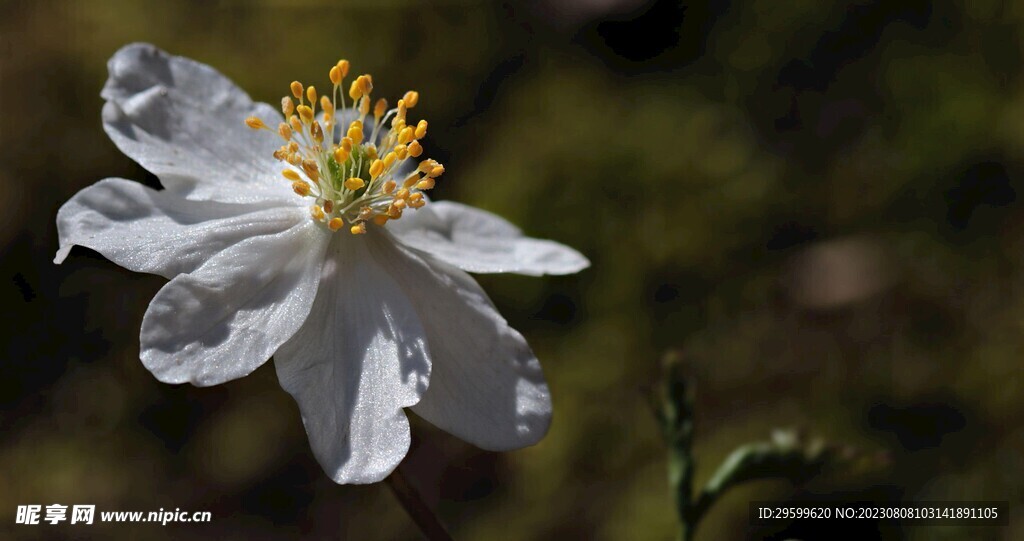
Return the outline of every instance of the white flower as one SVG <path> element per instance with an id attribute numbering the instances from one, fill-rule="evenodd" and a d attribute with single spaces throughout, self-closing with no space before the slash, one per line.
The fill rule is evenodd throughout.
<path id="1" fill-rule="evenodd" d="M 120 49 L 109 62 L 110 76 L 102 92 L 104 128 L 117 146 L 160 179 L 166 190 L 157 191 L 124 179 L 108 178 L 78 192 L 57 213 L 60 246 L 54 262 L 63 262 L 74 244 L 89 247 L 129 270 L 159 274 L 171 280 L 154 297 L 143 319 L 140 336 L 142 362 L 161 382 L 214 385 L 247 375 L 273 356 L 280 383 L 298 402 L 314 455 L 337 483 L 371 483 L 385 478 L 406 454 L 410 439 L 406 407 L 444 430 L 487 450 L 507 450 L 533 444 L 546 433 L 551 413 L 550 395 L 538 362 L 521 335 L 507 324 L 474 280 L 464 272 L 509 272 L 532 275 L 576 273 L 590 264 L 580 253 L 557 243 L 524 237 L 516 227 L 487 212 L 451 202 L 428 202 L 421 194 L 444 169 L 429 159 L 413 172 L 401 165 L 418 156 L 426 123 L 405 127 L 405 114 L 419 98 L 408 92 L 397 107 L 374 106 L 374 130 L 369 130 L 370 76 L 358 76 L 349 89 L 350 107 L 344 97 L 321 101 L 324 123 L 315 119 L 316 91 L 298 86 L 282 105 L 288 120 L 272 106 L 258 103 L 213 68 L 140 43 Z M 335 95 L 349 66 L 344 60 L 330 70 Z"/>

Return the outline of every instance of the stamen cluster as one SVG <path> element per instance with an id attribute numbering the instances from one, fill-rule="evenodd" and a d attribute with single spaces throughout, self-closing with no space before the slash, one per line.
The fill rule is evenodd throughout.
<path id="1" fill-rule="evenodd" d="M 421 160 L 414 171 L 401 178 L 395 176 L 406 159 L 418 159 L 424 150 L 419 141 L 427 132 L 427 120 L 420 120 L 414 125 L 407 125 L 407 112 L 418 104 L 419 94 L 415 91 L 407 91 L 394 108 L 388 109 L 387 99 L 377 99 L 372 108 L 372 127 L 367 138 L 365 132 L 371 109 L 372 77 L 368 74 L 358 76 L 351 83 L 348 93 L 355 118 L 335 137 L 339 95 L 342 111 L 347 107 L 344 92 L 339 92 L 349 71 L 349 61 L 341 60 L 328 71 L 333 88 L 330 96 L 318 96 L 314 86 L 305 87 L 297 81 L 290 83 L 291 96 L 282 97 L 281 105 L 286 121 L 279 124 L 276 133 L 286 142 L 272 155 L 289 166 L 281 172 L 298 195 L 315 199 L 309 210 L 313 219 L 326 224 L 331 231 L 337 231 L 347 224 L 352 234 L 365 234 L 368 223 L 382 225 L 389 220 L 399 219 L 406 208 L 419 208 L 427 203 L 422 192 L 433 188 L 437 177 L 444 173 L 444 166 L 432 159 Z M 258 117 L 248 117 L 245 122 L 251 128 L 273 131 Z M 318 102 L 322 113 L 322 120 L 315 119 Z M 382 131 L 389 120 L 387 133 Z"/>

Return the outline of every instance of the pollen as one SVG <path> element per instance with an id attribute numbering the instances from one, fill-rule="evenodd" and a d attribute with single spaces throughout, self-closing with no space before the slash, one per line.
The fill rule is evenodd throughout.
<path id="1" fill-rule="evenodd" d="M 419 93 L 415 91 L 410 90 L 404 94 L 403 99 L 407 108 L 414 108 L 418 102 L 419 97 Z"/>
<path id="2" fill-rule="evenodd" d="M 414 129 L 410 127 L 405 127 L 400 131 L 398 139 L 399 144 L 407 144 L 411 142 L 414 138 Z"/>
<path id="3" fill-rule="evenodd" d="M 263 121 L 256 117 L 248 117 L 245 121 L 246 125 L 252 129 L 256 130 L 266 128 L 266 126 Z"/>
<path id="4" fill-rule="evenodd" d="M 408 146 L 409 157 L 416 158 L 421 155 L 423 150 L 421 144 L 417 141 L 412 141 Z"/>
<path id="5" fill-rule="evenodd" d="M 327 116 L 333 118 L 335 110 L 333 103 L 327 96 L 321 96 L 320 102 L 321 108 Z"/>
<path id="6" fill-rule="evenodd" d="M 343 148 L 339 147 L 334 150 L 332 157 L 334 158 L 335 162 L 340 164 L 344 163 L 348 160 L 351 152 Z"/>
<path id="7" fill-rule="evenodd" d="M 309 210 L 312 219 L 323 224 L 326 231 L 337 232 L 347 226 L 352 235 L 366 234 L 370 226 L 384 226 L 388 221 L 400 219 L 404 212 L 424 206 L 428 201 L 423 192 L 435 186 L 437 177 L 444 173 L 444 166 L 435 160 L 421 159 L 424 150 L 420 140 L 426 136 L 428 124 L 426 120 L 408 118 L 409 112 L 419 104 L 419 93 L 413 90 L 404 93 L 391 109 L 386 98 L 373 96 L 373 77 L 368 74 L 359 75 L 343 87 L 350 70 L 349 61 L 342 59 L 328 69 L 331 86 L 321 95 L 313 85 L 305 86 L 297 80 L 289 84 L 289 94 L 280 99 L 284 122 L 277 120 L 277 129 L 268 128 L 264 118 L 247 117 L 244 124 L 255 130 L 265 130 L 283 138 L 283 144 L 273 152 L 274 158 L 289 166 L 280 173 L 297 195 L 311 198 Z M 408 159 L 414 160 L 415 167 L 405 164 Z"/>
<path id="8" fill-rule="evenodd" d="M 322 207 L 318 205 L 314 205 L 310 207 L 312 218 L 317 221 L 323 221 L 325 218 L 325 213 Z"/>
<path id="9" fill-rule="evenodd" d="M 369 172 L 371 179 L 375 179 L 381 175 L 385 169 L 383 161 L 378 159 L 379 160 L 374 160 L 370 167 Z"/>
<path id="10" fill-rule="evenodd" d="M 360 144 L 363 139 L 362 123 L 357 120 L 352 122 L 347 132 L 347 136 L 352 142 L 352 144 Z"/>
<path id="11" fill-rule="evenodd" d="M 348 189 L 354 191 L 361 189 L 365 186 L 365 181 L 358 177 L 351 177 L 344 182 L 344 186 Z"/>
<path id="12" fill-rule="evenodd" d="M 295 193 L 301 196 L 308 196 L 311 191 L 311 187 L 307 182 L 300 180 L 293 182 L 292 187 Z"/>

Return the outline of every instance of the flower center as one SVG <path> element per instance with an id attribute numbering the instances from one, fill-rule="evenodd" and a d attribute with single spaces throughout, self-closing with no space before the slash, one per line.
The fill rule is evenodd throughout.
<path id="1" fill-rule="evenodd" d="M 423 151 L 420 141 L 428 131 L 426 119 L 414 125 L 407 125 L 407 112 L 418 104 L 419 94 L 414 91 L 406 92 L 395 108 L 388 109 L 387 100 L 381 98 L 374 103 L 370 123 L 372 76 L 359 75 L 349 86 L 351 117 L 356 118 L 345 126 L 336 126 L 339 97 L 342 111 L 347 108 L 344 92 L 339 92 L 349 71 L 349 61 L 341 60 L 328 72 L 333 88 L 330 96 L 321 96 L 318 102 L 315 86 L 304 87 L 297 80 L 291 83 L 291 96 L 282 97 L 282 111 L 287 121 L 280 124 L 275 132 L 286 142 L 272 155 L 287 166 L 281 173 L 297 194 L 314 200 L 310 208 L 312 219 L 326 224 L 331 231 L 337 231 L 347 224 L 352 234 L 365 234 L 368 222 L 381 226 L 389 220 L 399 219 L 406 208 L 419 208 L 427 203 L 422 192 L 434 187 L 436 178 L 444 172 L 444 167 L 432 159 L 421 160 L 411 173 L 403 174 L 405 160 L 419 158 Z M 248 117 L 245 122 L 251 128 L 273 131 L 258 117 Z M 322 121 L 315 118 L 318 103 L 322 112 Z"/>

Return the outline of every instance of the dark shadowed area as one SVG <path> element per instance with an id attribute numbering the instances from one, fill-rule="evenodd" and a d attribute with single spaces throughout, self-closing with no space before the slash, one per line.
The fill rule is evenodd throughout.
<path id="1" fill-rule="evenodd" d="M 563 277 L 480 276 L 478 281 L 540 356 L 556 411 L 550 433 L 538 446 L 511 453 L 481 452 L 415 417 L 406 473 L 459 539 L 672 539 L 676 528 L 661 436 L 648 399 L 665 349 L 678 348 L 696 387 L 698 482 L 733 448 L 787 426 L 887 458 L 868 467 L 819 476 L 800 486 L 778 480 L 753 484 L 730 494 L 710 513 L 697 539 L 1024 539 L 1024 192 L 1024 3 L 1006 1 L 787 1 L 687 2 L 619 0 L 442 1 L 14 1 L 0 2 L 0 426 L 0 537 L 7 539 L 418 539 L 416 529 L 384 485 L 335 486 L 312 456 L 295 401 L 280 387 L 271 363 L 242 379 L 211 388 L 162 385 L 139 362 L 139 330 L 144 310 L 165 279 L 131 273 L 80 247 L 56 267 L 56 211 L 76 191 L 109 176 L 160 186 L 156 178 L 116 150 L 100 124 L 107 59 L 126 42 L 144 41 L 215 66 L 259 100 L 277 104 L 292 79 L 326 86 L 328 68 L 344 56 L 392 101 L 412 87 L 422 96 L 415 112 L 431 121 L 426 151 L 447 167 L 433 196 L 480 206 L 511 220 L 531 235 L 572 245 L 592 260 L 590 270 Z M 884 523 L 748 526 L 751 501 L 1009 500 L 1009 526 L 983 529 L 903 527 Z M 210 510 L 210 524 L 14 525 L 18 504 L 95 504 L 98 510 Z"/>

